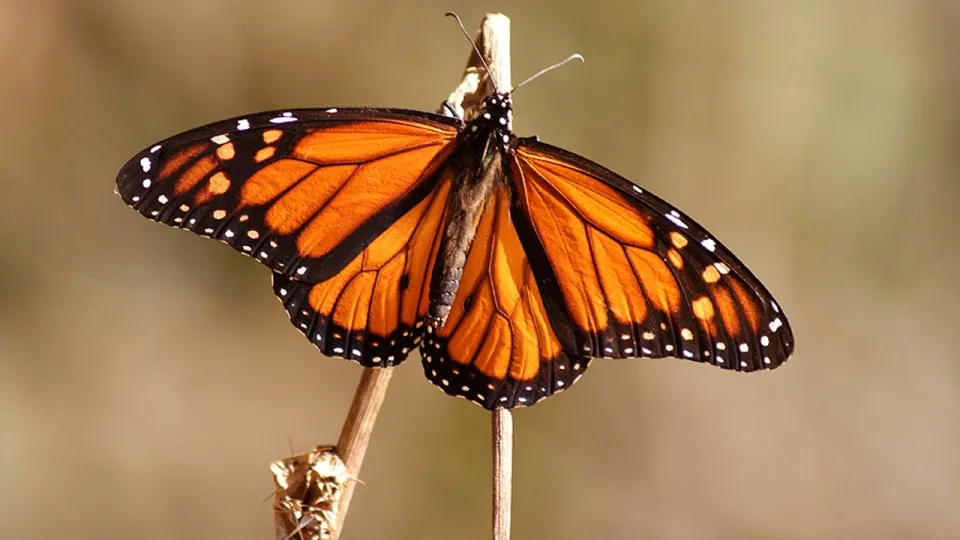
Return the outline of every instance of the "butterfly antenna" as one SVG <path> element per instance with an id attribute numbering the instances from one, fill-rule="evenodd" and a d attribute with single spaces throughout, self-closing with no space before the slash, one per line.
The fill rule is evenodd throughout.
<path id="1" fill-rule="evenodd" d="M 584 63 L 584 58 L 578 53 L 576 53 L 571 55 L 562 61 L 547 67 L 534 74 L 515 86 L 507 94 L 511 94 L 523 86 L 537 78 L 549 72 L 561 67 L 574 60 L 578 60 Z"/>
<path id="2" fill-rule="evenodd" d="M 454 18 L 456 21 L 463 34 L 471 45 L 488 74 L 495 91 L 498 95 L 500 93 L 492 72 L 483 55 L 475 42 L 471 37 L 465 28 L 459 16 L 453 12 L 448 12 L 444 15 Z"/>

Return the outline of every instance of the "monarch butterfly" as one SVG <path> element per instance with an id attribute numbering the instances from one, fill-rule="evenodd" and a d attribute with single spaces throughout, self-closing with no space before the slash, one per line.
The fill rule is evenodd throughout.
<path id="1" fill-rule="evenodd" d="M 530 405 L 576 383 L 593 358 L 679 357 L 743 372 L 777 367 L 791 355 L 794 345 L 791 329 L 773 296 L 736 257 L 700 225 L 663 200 L 604 167 L 561 148 L 514 135 L 510 129 L 511 93 L 495 91 L 472 120 L 407 110 L 372 108 L 300 109 L 245 115 L 188 131 L 158 143 L 135 155 L 119 172 L 116 190 L 125 202 L 150 219 L 222 241 L 272 269 L 274 290 L 295 326 L 326 355 L 342 357 L 370 367 L 396 366 L 419 346 L 426 377 L 445 392 L 491 409 Z"/>

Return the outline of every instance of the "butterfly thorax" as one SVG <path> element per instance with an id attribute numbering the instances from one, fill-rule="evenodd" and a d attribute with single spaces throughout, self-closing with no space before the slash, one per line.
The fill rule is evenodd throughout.
<path id="1" fill-rule="evenodd" d="M 510 130 L 511 100 L 508 94 L 496 94 L 485 99 L 481 112 L 461 129 L 459 147 L 456 156 L 450 160 L 452 170 L 458 172 L 449 196 L 447 219 L 430 288 L 429 326 L 440 329 L 447 319 L 457 293 L 468 253 L 475 237 L 481 216 L 495 188 L 499 185 L 505 185 L 503 168 L 505 155 L 509 153 L 514 136 Z"/>

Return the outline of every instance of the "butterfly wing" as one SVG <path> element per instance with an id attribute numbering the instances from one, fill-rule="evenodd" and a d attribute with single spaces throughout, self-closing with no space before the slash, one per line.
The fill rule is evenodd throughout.
<path id="1" fill-rule="evenodd" d="M 442 163 L 454 148 L 459 121 L 432 114 L 386 109 L 307 109 L 261 113 L 219 122 L 167 139 L 136 155 L 120 170 L 116 189 L 125 202 L 150 219 L 221 240 L 270 267 L 275 272 L 313 283 L 323 281 L 338 273 L 372 241 L 437 187 Z"/>
<path id="2" fill-rule="evenodd" d="M 274 289 L 297 327 L 326 354 L 355 360 L 369 367 L 399 364 L 419 341 L 427 292 L 424 286 L 435 257 L 437 235 L 452 177 L 443 164 L 454 148 L 459 121 L 427 113 L 380 109 L 320 109 L 268 112 L 219 122 L 167 139 L 136 155 L 120 172 L 116 187 L 123 200 L 150 219 L 221 240 L 268 266 L 274 273 Z"/>
<path id="3" fill-rule="evenodd" d="M 427 310 L 430 278 L 441 237 L 453 175 L 450 171 L 444 173 L 436 188 L 379 236 L 335 276 L 321 283 L 309 283 L 274 272 L 274 293 L 283 303 L 293 324 L 326 355 L 337 356 L 357 361 L 367 367 L 388 367 L 401 363 L 420 342 Z"/>
<path id="4" fill-rule="evenodd" d="M 745 371 L 776 367 L 790 357 L 794 343 L 790 326 L 772 295 L 731 252 L 698 224 L 662 200 L 599 165 L 561 149 L 529 139 L 519 140 L 508 170 L 520 207 L 515 220 L 527 256 L 548 263 L 534 268 L 552 325 L 563 339 L 564 349 L 595 357 L 675 357 L 707 362 L 729 369 Z"/>
<path id="5" fill-rule="evenodd" d="M 513 224 L 511 194 L 508 186 L 500 185 L 495 188 L 482 213 L 476 234 L 468 254 L 458 290 L 446 322 L 441 328 L 429 330 L 422 343 L 423 368 L 428 379 L 448 394 L 463 397 L 489 409 L 529 405 L 573 384 L 588 366 L 590 358 L 565 352 L 547 317 L 533 269 Z"/>

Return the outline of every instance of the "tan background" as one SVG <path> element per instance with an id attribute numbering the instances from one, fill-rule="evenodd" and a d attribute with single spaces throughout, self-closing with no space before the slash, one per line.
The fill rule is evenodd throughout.
<path id="1" fill-rule="evenodd" d="M 576 51 L 588 60 L 543 78 L 516 95 L 516 129 L 598 160 L 677 204 L 711 229 L 774 290 L 794 325 L 798 353 L 780 370 L 748 377 L 681 361 L 599 361 L 573 390 L 516 415 L 515 538 L 780 539 L 907 539 L 960 537 L 960 293 L 960 150 L 960 6 L 951 1 L 659 1 L 484 3 L 469 1 L 400 3 L 311 0 L 42 1 L 0 0 L 0 532 L 2 538 L 271 539 L 269 461 L 336 437 L 360 368 L 342 360 L 322 358 L 291 326 L 271 293 L 266 270 L 219 244 L 148 223 L 112 194 L 115 172 L 133 153 L 164 137 L 208 121 L 259 110 L 303 106 L 383 105 L 433 110 L 457 82 L 467 47 L 444 11 L 456 8 L 472 28 L 487 10 L 502 10 L 513 18 L 514 80 Z M 368 456 L 347 528 L 346 538 L 488 539 L 488 417 L 478 407 L 446 397 L 427 383 L 415 358 L 398 370 Z"/>

